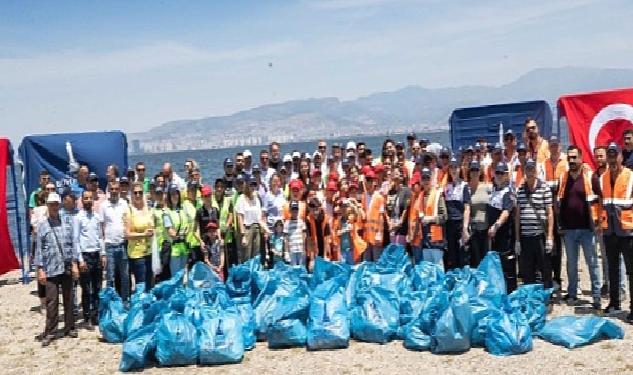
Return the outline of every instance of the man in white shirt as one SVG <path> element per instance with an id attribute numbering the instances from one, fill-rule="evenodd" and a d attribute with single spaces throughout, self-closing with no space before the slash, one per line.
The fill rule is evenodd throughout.
<path id="1" fill-rule="evenodd" d="M 120 187 L 118 182 L 111 182 L 108 187 L 109 199 L 101 205 L 100 215 L 103 220 L 103 225 L 105 248 L 107 261 L 106 276 L 106 283 L 107 287 L 117 286 L 117 291 L 124 301 L 128 300 L 130 291 L 129 278 L 129 267 L 127 254 L 127 250 L 125 244 L 125 227 L 123 218 L 129 208 L 126 202 L 120 198 Z M 119 282 L 115 284 L 115 276 Z"/>

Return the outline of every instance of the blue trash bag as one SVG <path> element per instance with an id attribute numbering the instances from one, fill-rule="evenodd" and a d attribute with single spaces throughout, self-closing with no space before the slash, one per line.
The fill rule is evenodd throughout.
<path id="1" fill-rule="evenodd" d="M 559 316 L 547 322 L 537 335 L 543 339 L 554 344 L 564 346 L 571 349 L 589 344 L 604 339 L 624 339 L 624 330 L 618 325 L 611 320 L 595 316 Z"/>
<path id="2" fill-rule="evenodd" d="M 274 349 L 297 347 L 305 346 L 307 339 L 307 330 L 305 321 L 298 319 L 285 319 L 283 320 L 276 321 L 269 325 L 267 332 L 267 339 L 269 348 Z"/>
<path id="3" fill-rule="evenodd" d="M 357 296 L 357 305 L 352 308 L 350 317 L 351 321 L 351 332 L 353 337 L 359 341 L 374 342 L 383 344 L 388 342 L 397 336 L 399 324 L 399 302 L 397 294 L 395 291 L 379 287 L 374 287 L 364 291 Z"/>
<path id="4" fill-rule="evenodd" d="M 256 343 L 256 336 L 255 331 L 256 325 L 254 312 L 249 300 L 242 300 L 238 298 L 233 300 L 237 310 L 242 320 L 242 328 L 244 348 L 246 351 L 251 350 L 255 347 Z"/>
<path id="5" fill-rule="evenodd" d="M 420 314 L 425 304 L 428 294 L 428 290 L 423 291 L 414 291 L 400 298 L 400 311 L 398 335 L 397 335 L 399 339 L 404 339 L 409 326 L 414 324 L 416 319 Z"/>
<path id="6" fill-rule="evenodd" d="M 139 303 L 132 306 L 129 311 L 124 321 L 123 328 L 125 333 L 125 337 L 128 337 L 137 330 L 143 327 L 145 320 L 145 315 L 146 307 Z"/>
<path id="7" fill-rule="evenodd" d="M 313 350 L 347 348 L 349 344 L 350 333 L 349 314 L 345 300 L 344 287 L 339 279 L 333 278 L 319 285 L 313 293 L 311 298 L 307 328 L 307 345 L 308 349 Z"/>
<path id="8" fill-rule="evenodd" d="M 487 327 L 493 315 L 497 314 L 502 311 L 508 297 L 502 290 L 488 279 L 487 275 L 478 270 L 473 276 L 467 288 L 469 295 L 469 302 L 475 326 L 472 331 L 471 338 L 471 346 L 485 346 Z"/>
<path id="9" fill-rule="evenodd" d="M 145 311 L 144 316 L 144 326 L 153 322 L 156 322 L 161 319 L 163 315 L 169 312 L 169 303 L 164 300 L 154 301 Z"/>
<path id="10" fill-rule="evenodd" d="M 420 351 L 425 350 L 429 350 L 431 346 L 431 333 L 435 331 L 435 327 L 437 322 L 449 305 L 449 295 L 441 284 L 436 284 L 425 292 L 418 292 L 421 299 L 421 304 L 418 315 L 412 321 L 402 328 L 403 344 L 407 349 Z"/>
<path id="11" fill-rule="evenodd" d="M 331 262 L 317 256 L 314 266 L 310 283 L 311 290 L 315 288 L 326 281 L 336 277 L 341 281 L 342 285 L 346 285 L 351 272 L 350 266 L 344 263 Z"/>
<path id="12" fill-rule="evenodd" d="M 156 346 L 155 339 L 156 324 L 151 324 L 141 328 L 130 335 L 123 344 L 123 347 L 119 370 L 123 372 L 142 369 L 146 366 L 149 361 Z"/>
<path id="13" fill-rule="evenodd" d="M 159 283 L 152 289 L 152 293 L 159 299 L 163 299 L 168 300 L 177 289 L 183 286 L 184 277 L 185 269 L 179 271 L 168 280 Z"/>
<path id="14" fill-rule="evenodd" d="M 244 354 L 244 346 L 242 330 L 242 321 L 236 310 L 215 311 L 210 309 L 205 309 L 202 314 L 203 318 L 202 323 L 198 328 L 199 363 L 206 365 L 215 365 L 237 363 L 241 362 Z"/>
<path id="15" fill-rule="evenodd" d="M 236 265 L 230 268 L 226 283 L 227 290 L 230 297 L 238 297 L 251 296 L 251 279 L 252 277 L 250 268 L 245 264 L 239 264 L 241 265 Z"/>
<path id="16" fill-rule="evenodd" d="M 403 346 L 410 350 L 418 351 L 422 351 L 429 350 L 431 346 L 431 336 L 426 333 L 418 326 L 413 325 L 408 327 L 404 335 Z"/>
<path id="17" fill-rule="evenodd" d="M 112 288 L 106 288 L 100 292 L 100 305 L 99 328 L 104 340 L 110 343 L 122 343 L 125 339 L 125 332 L 124 323 L 127 315 L 121 298 L 114 292 Z"/>
<path id="18" fill-rule="evenodd" d="M 187 283 L 190 288 L 210 288 L 217 284 L 222 282 L 218 275 L 208 265 L 203 262 L 198 261 L 194 265 L 189 273 Z"/>
<path id="19" fill-rule="evenodd" d="M 422 291 L 426 290 L 433 285 L 444 283 L 445 274 L 443 268 L 439 265 L 427 261 L 423 261 L 414 267 L 411 279 L 413 291 Z"/>
<path id="20" fill-rule="evenodd" d="M 457 353 L 466 351 L 470 349 L 470 338 L 473 325 L 472 315 L 467 294 L 458 290 L 451 294 L 448 308 L 444 311 L 442 315 L 436 323 L 434 332 L 432 332 L 431 351 L 434 353 Z"/>
<path id="21" fill-rule="evenodd" d="M 517 312 L 509 314 L 499 310 L 490 320 L 487 327 L 485 342 L 486 349 L 493 355 L 503 356 L 526 353 L 532 350 L 532 332 L 528 323 L 522 315 Z"/>
<path id="22" fill-rule="evenodd" d="M 544 289 L 542 284 L 530 284 L 528 285 L 522 285 L 508 296 L 505 308 L 507 312 L 519 311 L 527 320 L 531 328 L 533 333 L 537 333 L 544 325 L 546 320 L 547 308 L 552 291 L 552 289 Z"/>
<path id="23" fill-rule="evenodd" d="M 384 248 L 379 259 L 376 263 L 379 267 L 396 273 L 400 273 L 406 275 L 410 275 L 412 264 L 404 246 L 396 244 L 390 244 Z"/>
<path id="24" fill-rule="evenodd" d="M 156 357 L 160 365 L 164 366 L 183 365 L 189 365 L 196 364 L 198 356 L 197 332 L 195 327 L 183 314 L 172 312 L 163 316 L 156 331 Z"/>
<path id="25" fill-rule="evenodd" d="M 507 288 L 499 254 L 498 252 L 493 251 L 489 251 L 479 264 L 477 270 L 483 273 L 496 290 L 500 291 L 503 294 L 507 294 Z"/>

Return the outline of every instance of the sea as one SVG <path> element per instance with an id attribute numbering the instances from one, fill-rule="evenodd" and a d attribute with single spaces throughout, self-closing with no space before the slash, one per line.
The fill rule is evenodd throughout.
<path id="1" fill-rule="evenodd" d="M 161 171 L 163 163 L 170 162 L 174 171 L 182 176 L 184 172 L 184 164 L 187 158 L 192 158 L 197 162 L 201 171 L 203 182 L 211 182 L 222 175 L 222 168 L 223 160 L 227 157 L 234 157 L 236 153 L 249 149 L 253 155 L 254 162 L 258 160 L 258 156 L 261 149 L 269 148 L 267 144 L 258 146 L 247 146 L 219 149 L 178 151 L 152 154 L 132 154 L 128 156 L 128 162 L 131 167 L 137 162 L 142 160 L 145 164 L 148 178 Z M 23 228 L 21 233 L 23 248 L 28 250 L 29 246 L 26 243 L 26 231 L 25 198 L 18 170 L 17 172 L 18 193 L 16 198 L 13 189 L 13 179 L 9 175 L 7 179 L 7 198 L 8 208 L 7 213 L 10 233 L 13 241 L 15 250 L 19 255 L 18 236 L 18 227 Z M 348 137 L 332 138 L 327 139 L 328 147 L 335 143 L 341 143 L 344 148 L 348 141 L 365 142 L 368 148 L 372 150 L 375 155 L 379 155 L 385 139 L 390 138 L 397 142 L 400 141 L 406 144 L 406 134 L 386 134 L 384 135 L 375 135 Z M 281 143 L 281 154 L 290 153 L 295 150 L 312 153 L 316 150 L 317 141 L 305 141 L 299 142 Z M 449 131 L 438 131 L 421 134 L 417 134 L 419 138 L 427 138 L 431 142 L 435 142 L 445 145 L 450 144 Z M 20 226 L 16 221 L 15 210 L 20 214 Z"/>

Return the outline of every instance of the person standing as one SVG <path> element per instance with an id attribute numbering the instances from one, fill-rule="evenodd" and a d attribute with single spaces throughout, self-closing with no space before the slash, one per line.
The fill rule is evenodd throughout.
<path id="1" fill-rule="evenodd" d="M 201 228 L 197 219 L 197 208 L 199 207 L 197 195 L 198 195 L 200 186 L 196 181 L 189 181 L 187 185 L 187 191 L 186 198 L 183 200 L 182 205 L 183 210 L 187 216 L 187 221 L 191 224 L 191 228 L 186 237 L 186 240 L 189 251 L 188 268 L 192 267 L 195 262 L 204 260 L 201 247 L 201 238 L 206 226 Z"/>
<path id="2" fill-rule="evenodd" d="M 392 174 L 392 190 L 394 194 L 392 208 L 390 212 L 389 228 L 390 232 L 390 242 L 395 244 L 406 245 L 406 237 L 408 230 L 408 222 L 409 218 L 407 214 L 411 199 L 411 189 L 403 184 L 403 173 L 397 168 Z"/>
<path id="3" fill-rule="evenodd" d="M 85 190 L 82 195 L 83 208 L 77 215 L 75 222 L 74 234 L 75 238 L 74 243 L 78 254 L 80 275 L 80 282 L 82 290 L 82 306 L 84 322 L 89 329 L 98 324 L 99 293 L 101 288 L 103 273 L 103 269 L 107 264 L 105 248 L 103 238 L 102 218 L 99 213 L 93 212 L 93 193 L 89 190 Z"/>
<path id="4" fill-rule="evenodd" d="M 262 255 L 260 260 L 263 265 L 266 260 L 265 254 L 260 254 L 265 247 L 261 242 L 261 235 L 264 234 L 265 240 L 267 240 L 268 228 L 263 219 L 263 212 L 260 199 L 255 192 L 257 185 L 256 181 L 249 178 L 244 187 L 244 193 L 239 196 L 234 210 L 236 210 L 241 241 L 241 247 L 238 253 L 238 260 L 240 264 L 245 262 L 252 258 L 258 254 Z"/>
<path id="5" fill-rule="evenodd" d="M 631 189 L 633 182 L 633 173 L 630 169 L 622 167 L 622 155 L 617 144 L 611 141 L 607 149 L 607 163 L 608 167 L 601 177 L 601 187 L 603 199 L 602 226 L 607 255 L 610 287 L 610 301 L 604 311 L 607 314 L 620 313 L 620 295 L 618 285 L 620 277 L 619 259 L 621 254 L 624 258 L 626 271 L 629 276 L 629 288 L 633 291 L 633 241 L 633 214 L 632 210 L 633 200 Z M 629 323 L 633 322 L 633 299 L 630 299 L 630 311 L 626 319 Z"/>
<path id="6" fill-rule="evenodd" d="M 473 269 L 477 267 L 488 251 L 488 235 L 487 237 L 488 225 L 486 219 L 486 208 L 490 200 L 492 187 L 491 184 L 485 182 L 485 177 L 483 171 L 483 166 L 477 161 L 470 162 L 469 170 L 468 189 L 471 197 L 470 214 L 470 221 L 469 219 L 470 228 L 468 240 L 469 245 L 470 265 Z"/>
<path id="7" fill-rule="evenodd" d="M 330 218 L 323 210 L 321 202 L 316 198 L 311 198 L 308 204 L 308 214 L 306 218 L 307 238 L 306 249 L 311 269 L 317 256 L 328 260 L 332 260 L 332 256 L 330 244 L 331 235 Z"/>
<path id="8" fill-rule="evenodd" d="M 52 193 L 47 196 L 48 218 L 40 223 L 37 230 L 37 243 L 35 253 L 35 265 L 37 269 L 38 283 L 45 286 L 46 294 L 46 323 L 44 331 L 38 337 L 42 342 L 42 346 L 48 346 L 56 337 L 55 332 L 57 328 L 59 319 L 59 293 L 60 287 L 63 296 L 64 314 L 64 335 L 75 338 L 79 336 L 75 328 L 75 320 L 73 312 L 73 302 L 72 298 L 73 280 L 79 279 L 79 272 L 77 264 L 79 257 L 76 248 L 73 244 L 73 227 L 65 224 L 59 214 L 61 200 L 58 194 Z"/>
<path id="9" fill-rule="evenodd" d="M 237 243 L 235 239 L 234 230 L 233 201 L 233 195 L 226 192 L 224 180 L 220 178 L 215 180 L 215 190 L 212 197 L 212 206 L 216 208 L 218 212 L 218 224 L 220 232 L 220 239 L 224 244 L 225 255 L 224 270 L 225 279 L 228 274 L 228 269 L 229 267 L 238 263 L 237 252 Z"/>
<path id="10" fill-rule="evenodd" d="M 514 208 L 515 203 L 510 182 L 509 171 L 508 166 L 504 161 L 496 165 L 494 183 L 491 194 L 490 199 L 486 208 L 486 221 L 489 225 L 488 232 L 488 236 L 490 240 L 490 250 L 497 251 L 500 255 L 508 292 L 509 294 L 517 288 L 516 259 L 515 249 L 512 248 L 512 221 L 511 214 Z"/>
<path id="11" fill-rule="evenodd" d="M 290 259 L 290 265 L 295 266 L 306 266 L 306 255 L 305 248 L 307 233 L 305 222 L 299 216 L 299 205 L 297 201 L 292 201 L 289 206 L 290 210 L 290 219 L 285 220 L 284 227 L 285 247 L 288 251 Z"/>
<path id="12" fill-rule="evenodd" d="M 553 245 L 553 215 L 551 191 L 545 182 L 536 177 L 536 161 L 530 158 L 525 163 L 525 182 L 518 187 L 517 194 L 517 208 L 515 212 L 515 232 L 519 240 L 515 244 L 515 251 L 519 258 L 519 270 L 525 284 L 532 284 L 536 282 L 536 272 L 540 272 L 545 289 L 552 287 L 552 277 L 551 266 L 547 255 L 551 253 Z"/>
<path id="13" fill-rule="evenodd" d="M 419 226 L 422 233 L 422 260 L 437 264 L 444 268 L 444 251 L 446 244 L 444 225 L 447 218 L 446 207 L 441 188 L 433 186 L 431 179 L 433 172 L 427 166 L 421 169 L 421 185 L 422 189 L 419 201 Z"/>
<path id="14" fill-rule="evenodd" d="M 165 214 L 163 218 L 163 225 L 171 243 L 170 250 L 169 270 L 171 275 L 174 275 L 181 270 L 185 268 L 189 257 L 189 250 L 186 239 L 191 231 L 192 223 L 183 208 L 181 202 L 181 195 L 177 185 L 173 184 L 169 186 L 168 201 L 168 209 L 165 210 Z"/>
<path id="15" fill-rule="evenodd" d="M 385 199 L 376 188 L 376 174 L 370 169 L 365 176 L 365 191 L 362 195 L 361 204 L 364 212 L 365 224 L 363 235 L 367 246 L 363 254 L 365 261 L 377 261 L 381 256 L 384 240 L 384 224 L 386 220 Z"/>
<path id="16" fill-rule="evenodd" d="M 154 217 L 151 211 L 147 205 L 144 198 L 143 185 L 139 182 L 133 184 L 132 191 L 132 202 L 124 218 L 126 231 L 126 239 L 128 240 L 127 253 L 131 269 L 131 272 L 134 276 L 136 287 L 140 283 L 145 283 L 145 290 L 149 290 L 152 286 L 153 282 L 151 244 L 151 239 L 154 234 Z"/>
<path id="17" fill-rule="evenodd" d="M 601 194 L 598 177 L 582 165 L 582 151 L 576 146 L 572 145 L 567 148 L 567 161 L 569 165 L 569 171 L 564 171 L 559 178 L 558 204 L 559 222 L 565 245 L 567 260 L 567 269 L 568 285 L 567 294 L 564 298 L 568 304 L 574 304 L 577 300 L 578 278 L 578 267 L 579 247 L 582 246 L 584 256 L 590 276 L 594 310 L 600 310 L 600 285 L 598 259 L 596 249 L 594 231 L 601 236 L 601 228 L 598 224 L 599 198 Z"/>
<path id="18" fill-rule="evenodd" d="M 125 245 L 125 230 L 124 217 L 129 210 L 129 206 L 124 200 L 119 197 L 119 182 L 113 181 L 108 185 L 109 199 L 100 207 L 100 214 L 103 219 L 103 224 L 106 258 L 107 258 L 106 279 L 106 287 L 115 287 L 115 276 L 120 280 L 117 291 L 123 300 L 127 302 L 130 294 L 129 277 L 129 266 L 126 246 Z"/>
<path id="19" fill-rule="evenodd" d="M 448 180 L 443 190 L 447 213 L 446 230 L 447 249 L 444 259 L 444 263 L 447 270 L 463 267 L 467 262 L 467 255 L 464 250 L 469 236 L 468 230 L 469 226 L 471 203 L 470 191 L 467 184 L 462 178 L 460 174 L 460 164 L 454 156 L 450 161 Z M 471 161 L 468 166 L 470 168 Z"/>
<path id="20" fill-rule="evenodd" d="M 524 135 L 523 139 L 527 142 L 527 147 L 530 157 L 537 163 L 543 163 L 550 155 L 548 141 L 541 137 L 539 133 L 538 123 L 533 119 L 528 117 L 524 124 Z"/>

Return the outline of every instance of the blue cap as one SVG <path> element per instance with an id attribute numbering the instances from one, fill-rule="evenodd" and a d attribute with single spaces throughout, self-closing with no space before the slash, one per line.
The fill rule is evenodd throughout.
<path id="1" fill-rule="evenodd" d="M 342 165 L 349 165 L 350 163 L 349 159 L 345 158 L 342 161 Z"/>
<path id="2" fill-rule="evenodd" d="M 549 143 L 552 144 L 558 144 L 560 143 L 559 139 L 556 135 L 552 135 L 549 140 Z"/>
<path id="3" fill-rule="evenodd" d="M 155 191 L 157 193 L 162 193 L 164 192 L 162 187 L 160 186 L 156 186 Z"/>
<path id="4" fill-rule="evenodd" d="M 502 147 L 500 143 L 498 142 L 494 144 L 493 152 L 494 151 L 498 151 L 498 152 L 502 151 Z"/>
<path id="5" fill-rule="evenodd" d="M 512 129 L 509 129 L 505 131 L 504 136 L 504 137 L 509 135 L 513 137 L 514 137 L 514 133 Z"/>
<path id="6" fill-rule="evenodd" d="M 125 184 L 129 183 L 129 179 L 125 176 L 123 176 L 119 178 L 119 183 L 127 183 Z"/>
<path id="7" fill-rule="evenodd" d="M 459 163 L 456 157 L 453 156 L 450 160 L 450 161 L 449 165 L 452 166 L 459 166 Z"/>
<path id="8" fill-rule="evenodd" d="M 475 160 L 474 160 L 470 162 L 469 166 L 469 170 L 479 170 L 481 169 L 479 161 Z"/>
<path id="9" fill-rule="evenodd" d="M 252 171 L 255 172 L 260 172 L 261 170 L 260 165 L 256 163 L 252 167 Z"/>
<path id="10" fill-rule="evenodd" d="M 188 181 L 187 185 L 187 189 L 198 189 L 199 187 L 199 185 L 197 181 L 193 180 L 189 181 Z"/>
<path id="11" fill-rule="evenodd" d="M 247 177 L 247 176 L 241 173 L 236 176 L 236 182 L 241 183 L 241 182 L 245 182 Z"/>
<path id="12" fill-rule="evenodd" d="M 233 165 L 233 160 L 231 158 L 227 157 L 228 158 L 225 158 L 223 163 L 224 167 L 228 166 L 229 165 Z"/>
<path id="13" fill-rule="evenodd" d="M 448 148 L 447 147 L 443 147 L 440 152 L 440 156 L 446 155 L 450 155 L 450 152 Z"/>
<path id="14" fill-rule="evenodd" d="M 424 177 L 430 177 L 432 174 L 432 170 L 427 167 L 425 167 L 421 169 L 421 175 Z"/>
<path id="15" fill-rule="evenodd" d="M 88 178 L 89 181 L 94 181 L 99 179 L 96 173 L 94 172 L 90 172 Z"/>
<path id="16" fill-rule="evenodd" d="M 607 151 L 612 151 L 619 152 L 619 146 L 614 142 L 610 142 L 607 148 Z"/>
<path id="17" fill-rule="evenodd" d="M 527 147 L 526 147 L 525 143 L 521 142 L 521 144 L 520 142 L 517 148 L 517 151 L 527 151 Z"/>
<path id="18" fill-rule="evenodd" d="M 526 170 L 528 168 L 534 168 L 536 167 L 536 163 L 534 159 L 530 158 L 529 157 L 526 161 L 525 166 Z"/>
<path id="19" fill-rule="evenodd" d="M 508 166 L 505 162 L 501 162 L 499 163 L 498 163 L 495 169 L 495 172 L 501 172 L 506 173 L 509 171 Z"/>

